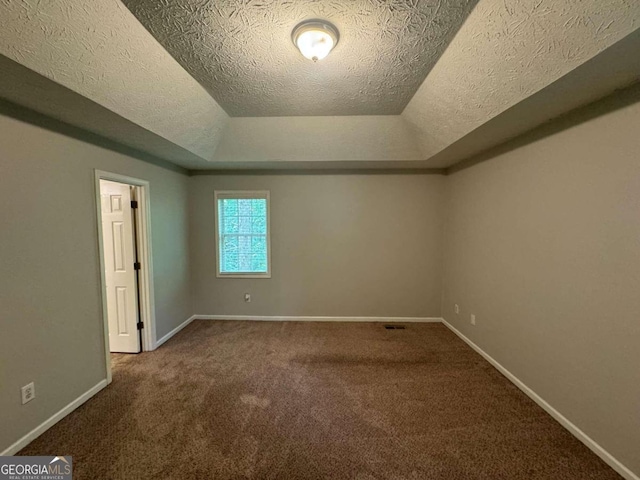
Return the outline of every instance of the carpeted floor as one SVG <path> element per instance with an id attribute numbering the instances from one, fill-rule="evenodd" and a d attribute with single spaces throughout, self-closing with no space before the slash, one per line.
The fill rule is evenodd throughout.
<path id="1" fill-rule="evenodd" d="M 382 324 L 362 323 L 250 322 L 195 321 L 154 353 L 114 356 L 113 384 L 22 450 L 20 455 L 72 455 L 76 479 L 506 479 L 617 479 L 621 478 L 442 324 L 408 324 L 406 330 L 386 330 Z"/>

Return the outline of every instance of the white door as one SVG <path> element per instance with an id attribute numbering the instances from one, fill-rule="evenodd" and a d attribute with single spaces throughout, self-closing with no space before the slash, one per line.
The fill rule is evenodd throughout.
<path id="1" fill-rule="evenodd" d="M 111 181 L 100 180 L 100 186 L 106 291 L 110 352 L 138 353 L 140 349 L 139 333 L 137 327 L 138 320 L 137 293 L 137 275 L 134 267 L 135 255 L 133 220 L 131 204 L 131 186 Z"/>

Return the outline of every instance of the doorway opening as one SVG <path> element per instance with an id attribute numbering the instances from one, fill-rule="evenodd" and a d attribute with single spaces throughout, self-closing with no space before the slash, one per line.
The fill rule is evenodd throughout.
<path id="1" fill-rule="evenodd" d="M 107 379 L 110 384 L 112 377 L 112 357 L 115 362 L 125 354 L 133 354 L 155 349 L 155 317 L 153 309 L 153 294 L 149 208 L 149 185 L 147 181 L 102 171 L 95 171 L 95 179 L 98 235 L 100 262 Z"/>

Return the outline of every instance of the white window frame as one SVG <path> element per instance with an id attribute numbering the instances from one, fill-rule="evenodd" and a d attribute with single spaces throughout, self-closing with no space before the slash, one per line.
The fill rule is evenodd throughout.
<path id="1" fill-rule="evenodd" d="M 219 278 L 252 278 L 256 279 L 261 278 L 271 278 L 271 236 L 270 213 L 270 191 L 266 190 L 251 191 L 243 190 L 214 190 L 214 208 L 215 238 L 216 262 L 216 276 Z M 267 243 L 267 272 L 261 273 L 252 272 L 242 273 L 235 272 L 231 273 L 221 272 L 220 246 L 220 242 L 218 202 L 219 199 L 266 199 L 267 225 L 266 241 Z"/>

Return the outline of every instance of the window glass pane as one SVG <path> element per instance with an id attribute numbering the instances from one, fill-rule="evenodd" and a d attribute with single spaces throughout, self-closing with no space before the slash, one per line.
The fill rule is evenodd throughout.
<path id="1" fill-rule="evenodd" d="M 216 213 L 217 215 L 219 234 L 222 235 L 224 230 L 223 214 L 224 210 L 224 200 L 218 200 Z M 220 249 L 222 249 L 222 245 L 220 245 Z"/>
<path id="2" fill-rule="evenodd" d="M 234 236 L 225 236 L 222 241 L 223 247 L 223 251 L 227 254 L 231 253 L 238 254 L 238 237 Z"/>
<path id="3" fill-rule="evenodd" d="M 253 254 L 251 260 L 251 270 L 257 272 L 267 272 L 267 267 L 266 256 L 262 254 Z"/>
<path id="4" fill-rule="evenodd" d="M 252 217 L 252 230 L 251 230 L 253 234 L 266 234 L 267 232 L 267 224 L 266 217 L 262 216 L 264 217 Z"/>
<path id="5" fill-rule="evenodd" d="M 223 203 L 223 210 L 222 212 L 224 216 L 238 216 L 238 199 L 224 199 L 220 201 Z"/>
<path id="6" fill-rule="evenodd" d="M 236 253 L 230 254 L 232 253 L 226 253 L 223 257 L 223 271 L 233 273 L 240 271 L 239 266 L 239 255 Z"/>
<path id="7" fill-rule="evenodd" d="M 251 272 L 251 254 L 241 254 L 239 257 L 239 267 L 241 272 Z"/>
<path id="8" fill-rule="evenodd" d="M 252 200 L 250 199 L 239 199 L 238 201 L 237 199 L 238 205 L 238 214 L 241 216 L 251 216 L 252 214 Z"/>
<path id="9" fill-rule="evenodd" d="M 257 216 L 261 216 L 266 217 L 266 199 L 254 199 L 250 202 L 252 202 L 252 215 Z"/>
<path id="10" fill-rule="evenodd" d="M 257 254 L 261 254 L 265 256 L 265 260 L 266 258 L 266 237 L 264 236 L 256 236 L 252 237 L 252 252 Z"/>
<path id="11" fill-rule="evenodd" d="M 223 216 L 223 228 L 221 233 L 224 235 L 227 234 L 235 234 L 239 233 L 238 217 L 231 217 Z"/>
<path id="12" fill-rule="evenodd" d="M 239 253 L 242 254 L 250 254 L 251 252 L 251 237 L 249 236 L 239 236 Z"/>
<path id="13" fill-rule="evenodd" d="M 243 217 L 239 217 L 239 233 L 244 234 L 251 234 L 252 232 L 252 217 L 248 217 L 244 216 Z"/>
<path id="14" fill-rule="evenodd" d="M 252 239 L 252 255 L 251 266 L 252 270 L 260 272 L 267 272 L 267 244 L 265 236 L 253 236 Z"/>

